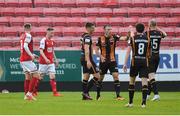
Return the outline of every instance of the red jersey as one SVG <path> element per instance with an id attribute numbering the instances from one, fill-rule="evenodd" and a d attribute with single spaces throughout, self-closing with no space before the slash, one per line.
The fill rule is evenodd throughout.
<path id="1" fill-rule="evenodd" d="M 54 41 L 51 39 L 43 38 L 40 43 L 40 49 L 43 49 L 43 51 L 45 55 L 50 61 L 51 64 L 54 63 Z M 43 55 L 40 55 L 39 62 L 41 64 L 47 64 L 45 60 L 42 56 Z"/>
<path id="2" fill-rule="evenodd" d="M 21 53 L 20 58 L 20 62 L 27 61 L 31 61 L 32 60 L 31 56 L 29 56 L 27 52 L 26 52 L 24 48 L 24 44 L 25 42 L 29 44 L 28 45 L 29 50 L 33 53 L 33 40 L 31 34 L 27 33 L 23 33 L 20 37 L 20 44 L 21 48 L 20 49 Z"/>

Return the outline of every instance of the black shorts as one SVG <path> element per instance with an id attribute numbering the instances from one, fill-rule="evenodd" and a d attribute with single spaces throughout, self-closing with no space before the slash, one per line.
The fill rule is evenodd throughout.
<path id="1" fill-rule="evenodd" d="M 116 61 L 112 61 L 114 62 L 100 62 L 100 67 L 99 65 L 100 71 L 101 76 L 102 75 L 107 74 L 108 69 L 109 70 L 111 75 L 113 72 L 118 72 L 118 67 Z"/>
<path id="2" fill-rule="evenodd" d="M 149 60 L 149 73 L 156 73 L 157 69 L 159 65 L 160 57 L 158 56 L 154 57 L 151 57 Z"/>
<path id="3" fill-rule="evenodd" d="M 89 70 L 87 66 L 87 61 L 81 61 L 81 64 L 83 68 L 83 75 L 84 73 L 95 74 L 99 72 L 98 66 L 97 68 L 96 64 L 92 61 L 91 62 L 92 66 Z"/>
<path id="4" fill-rule="evenodd" d="M 148 78 L 148 72 L 147 61 L 145 60 L 136 59 L 134 62 L 134 66 L 133 67 L 131 62 L 130 73 L 130 77 L 135 77 L 139 75 L 139 78 L 146 77 L 144 78 Z"/>

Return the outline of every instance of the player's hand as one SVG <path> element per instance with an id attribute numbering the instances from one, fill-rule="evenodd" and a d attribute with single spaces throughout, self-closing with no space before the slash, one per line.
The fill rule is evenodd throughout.
<path id="1" fill-rule="evenodd" d="M 101 60 L 101 62 L 105 62 L 106 59 L 102 56 L 100 56 Z"/>
<path id="2" fill-rule="evenodd" d="M 89 61 L 87 61 L 87 67 L 89 70 L 92 66 L 91 62 Z"/>
<path id="3" fill-rule="evenodd" d="M 36 58 L 34 59 L 37 60 L 39 59 L 39 56 L 35 54 L 32 55 Z"/>
<path id="4" fill-rule="evenodd" d="M 46 63 L 49 64 L 50 64 L 50 60 L 49 59 L 45 59 Z"/>
<path id="5" fill-rule="evenodd" d="M 126 72 L 127 72 L 127 66 L 125 65 L 123 65 L 123 71 Z"/>
<path id="6" fill-rule="evenodd" d="M 55 62 L 55 66 L 58 67 L 59 63 L 59 62 L 56 58 Z"/>
<path id="7" fill-rule="evenodd" d="M 32 62 L 33 61 L 35 60 L 35 56 L 33 55 L 31 55 Z"/>

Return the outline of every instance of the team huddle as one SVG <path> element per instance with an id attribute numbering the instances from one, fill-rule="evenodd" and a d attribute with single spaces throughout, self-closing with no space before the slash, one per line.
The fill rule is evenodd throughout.
<path id="1" fill-rule="evenodd" d="M 153 100 L 159 100 L 160 98 L 157 87 L 155 79 L 155 75 L 158 67 L 159 61 L 159 54 L 161 39 L 167 36 L 167 35 L 164 31 L 157 27 L 157 22 L 153 19 L 149 21 L 149 26 L 145 31 L 145 26 L 141 23 L 137 23 L 135 27 L 136 28 L 136 32 L 133 31 L 133 26 L 129 27 L 129 32 L 127 32 L 127 36 L 122 36 L 115 34 L 111 32 L 112 28 L 111 25 L 106 25 L 103 27 L 104 31 L 104 34 L 99 36 L 96 43 L 95 50 L 93 46 L 92 35 L 95 30 L 95 25 L 89 22 L 85 24 L 86 32 L 82 35 L 81 44 L 81 63 L 83 72 L 82 89 L 82 100 L 93 100 L 89 92 L 94 85 L 96 86 L 97 95 L 96 96 L 96 100 L 101 100 L 101 92 L 103 80 L 108 71 L 109 70 L 114 80 L 114 87 L 117 101 L 126 99 L 120 94 L 121 90 L 119 76 L 118 67 L 115 56 L 115 52 L 117 41 L 127 41 L 128 45 L 127 49 L 123 68 L 124 72 L 127 72 L 127 67 L 126 65 L 131 52 L 132 51 L 131 59 L 129 87 L 129 102 L 124 106 L 128 107 L 132 107 L 135 89 L 135 80 L 138 74 L 142 81 L 142 101 L 141 105 L 143 108 L 146 107 L 146 100 L 150 98 L 151 91 L 155 93 Z M 58 66 L 58 61 L 55 55 L 54 50 L 54 41 L 52 40 L 53 34 L 53 28 L 48 28 L 46 36 L 41 40 L 39 49 L 40 51 L 40 56 L 33 54 L 33 40 L 31 34 L 31 24 L 25 24 L 24 27 L 25 33 L 22 34 L 20 39 L 21 41 L 21 51 L 20 62 L 22 67 L 25 74 L 24 88 L 25 94 L 24 99 L 31 100 L 36 100 L 35 96 L 37 96 L 37 89 L 40 81 L 45 74 L 49 75 L 50 80 L 50 84 L 52 88 L 53 94 L 55 96 L 62 96 L 57 91 L 56 87 L 55 74 L 55 67 Z M 99 66 L 98 68 L 93 60 L 93 49 L 100 60 Z M 39 60 L 39 68 L 38 70 L 34 62 L 34 60 Z M 89 81 L 91 73 L 94 77 Z"/>
<path id="2" fill-rule="evenodd" d="M 90 90 L 95 84 L 97 88 L 97 94 L 96 99 L 99 100 L 101 96 L 100 92 L 102 88 L 102 83 L 104 76 L 107 72 L 109 70 L 114 79 L 114 86 L 116 94 L 116 100 L 122 100 L 126 99 L 120 96 L 120 86 L 118 69 L 115 57 L 115 50 L 117 41 L 128 41 L 128 45 L 123 68 L 124 72 L 128 71 L 126 66 L 131 50 L 132 52 L 131 64 L 130 71 L 129 92 L 129 103 L 124 106 L 129 107 L 133 107 L 133 100 L 135 88 L 135 80 L 138 74 L 142 81 L 142 101 L 141 105 L 143 108 L 146 107 L 146 100 L 150 98 L 151 91 L 155 93 L 153 100 L 159 100 L 160 98 L 157 87 L 155 79 L 155 74 L 157 70 L 159 63 L 159 52 L 161 39 L 167 36 L 165 32 L 159 28 L 158 28 L 155 20 L 150 20 L 148 29 L 145 32 L 145 26 L 141 23 L 136 24 L 136 32 L 132 32 L 132 26 L 127 33 L 127 36 L 121 36 L 111 33 L 111 25 L 104 25 L 104 35 L 100 36 L 97 41 L 96 46 L 96 55 L 100 57 L 99 69 L 96 65 L 93 60 L 92 53 L 93 55 L 92 39 L 92 35 L 95 30 L 95 25 L 92 23 L 87 23 L 86 28 L 87 32 L 82 35 L 82 43 L 81 62 L 83 69 L 83 80 L 82 84 L 83 88 L 82 99 L 85 100 L 92 100 L 92 99 L 89 93 Z M 93 77 L 89 82 L 90 74 L 92 73 Z"/>

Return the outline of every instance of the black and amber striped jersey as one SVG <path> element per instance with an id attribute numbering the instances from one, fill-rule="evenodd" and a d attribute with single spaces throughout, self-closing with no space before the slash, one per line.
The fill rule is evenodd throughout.
<path id="1" fill-rule="evenodd" d="M 84 49 L 85 44 L 88 44 L 89 46 L 89 59 L 92 60 L 92 53 L 93 55 L 92 51 L 93 53 L 92 44 L 92 39 L 91 35 L 87 34 L 89 33 L 85 33 L 82 35 L 81 44 L 81 60 L 86 61 L 85 56 L 85 47 Z"/>
<path id="2" fill-rule="evenodd" d="M 128 43 L 128 46 L 129 44 L 132 48 L 132 58 L 135 59 L 147 59 L 149 57 L 150 47 L 150 40 L 146 34 L 144 33 L 142 34 L 135 34 L 135 36 L 130 39 Z"/>
<path id="3" fill-rule="evenodd" d="M 161 39 L 165 37 L 165 36 L 161 31 L 155 30 L 152 30 L 145 32 L 147 35 L 149 35 L 151 43 L 151 53 L 152 57 L 154 55 L 159 55 L 160 45 L 161 43 Z"/>
<path id="4" fill-rule="evenodd" d="M 115 50 L 117 41 L 119 41 L 120 36 L 118 35 L 114 35 L 116 34 L 112 35 L 108 37 L 104 36 L 104 35 L 99 37 L 96 43 L 96 47 L 97 46 L 100 48 L 101 54 L 105 59 L 106 57 L 106 61 L 115 61 Z"/>

